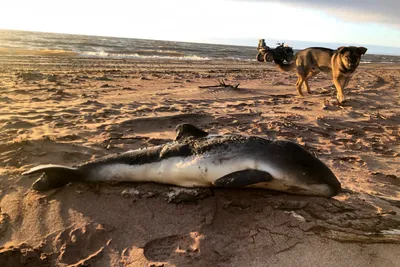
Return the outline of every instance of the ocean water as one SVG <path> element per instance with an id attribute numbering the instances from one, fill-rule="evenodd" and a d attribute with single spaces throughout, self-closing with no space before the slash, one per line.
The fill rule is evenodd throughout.
<path id="1" fill-rule="evenodd" d="M 259 40 L 254 39 L 254 46 L 240 46 L 196 43 L 123 38 L 62 34 L 20 31 L 0 30 L 0 55 L 29 55 L 52 56 L 104 57 L 115 58 L 133 58 L 154 59 L 161 60 L 166 59 L 189 60 L 237 60 L 254 61 L 258 52 L 256 48 Z M 362 60 L 363 63 L 400 63 L 400 56 L 372 55 L 367 53 Z M 276 44 L 266 44 L 272 47 Z"/>

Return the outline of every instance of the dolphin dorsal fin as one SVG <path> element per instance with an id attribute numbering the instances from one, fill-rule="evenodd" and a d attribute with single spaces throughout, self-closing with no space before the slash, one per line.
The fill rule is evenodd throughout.
<path id="1" fill-rule="evenodd" d="M 185 124 L 179 124 L 175 129 L 176 133 L 176 137 L 175 140 L 177 141 L 182 140 L 186 138 L 200 138 L 208 136 L 208 133 L 195 126 L 191 124 L 183 123 Z"/>

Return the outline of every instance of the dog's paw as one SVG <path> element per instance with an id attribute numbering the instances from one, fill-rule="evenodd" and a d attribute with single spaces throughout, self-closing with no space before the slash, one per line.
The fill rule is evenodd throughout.
<path id="1" fill-rule="evenodd" d="M 338 107 L 342 107 L 346 105 L 348 101 L 346 100 L 339 101 L 339 98 L 337 101 L 337 105 Z"/>
<path id="2" fill-rule="evenodd" d="M 341 104 L 345 102 L 346 101 L 344 96 L 342 95 L 337 95 L 337 100 L 339 104 Z"/>

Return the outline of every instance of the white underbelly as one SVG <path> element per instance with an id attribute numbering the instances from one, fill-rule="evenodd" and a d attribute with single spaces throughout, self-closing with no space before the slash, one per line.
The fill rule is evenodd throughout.
<path id="1" fill-rule="evenodd" d="M 199 156 L 181 157 L 174 157 L 157 162 L 140 165 L 115 164 L 103 166 L 93 174 L 91 180 L 104 181 L 134 181 L 139 182 L 144 181 L 164 183 L 187 187 L 204 186 L 211 186 L 215 180 L 233 172 L 248 169 L 259 169 L 270 172 L 269 167 L 264 164 L 260 164 L 254 159 L 236 155 L 217 156 L 210 154 L 204 154 Z"/>

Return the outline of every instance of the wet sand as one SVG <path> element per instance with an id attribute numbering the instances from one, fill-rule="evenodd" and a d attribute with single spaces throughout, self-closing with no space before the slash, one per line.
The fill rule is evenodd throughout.
<path id="1" fill-rule="evenodd" d="M 297 97 L 294 85 L 296 78 L 293 72 L 281 73 L 271 65 L 254 62 L 224 61 L 172 61 L 23 56 L 0 56 L 0 209 L 0 266 L 327 266 L 400 266 L 400 155 L 400 65 L 362 64 L 346 90 L 347 102 L 341 107 L 335 105 L 335 91 L 330 78 L 322 73 L 310 81 L 312 95 Z M 164 143 L 174 139 L 174 127 L 182 122 L 192 123 L 212 133 L 236 133 L 291 140 L 302 144 L 327 164 L 337 176 L 346 190 L 332 199 L 289 195 L 263 190 L 183 189 L 167 185 L 126 183 L 114 185 L 104 184 L 92 185 L 76 184 L 46 193 L 38 193 L 29 189 L 36 177 L 21 177 L 21 173 L 33 166 L 48 163 L 72 165 L 109 154 Z M 227 84 L 240 84 L 238 88 L 199 88 L 199 86 L 216 85 L 222 77 Z"/>

